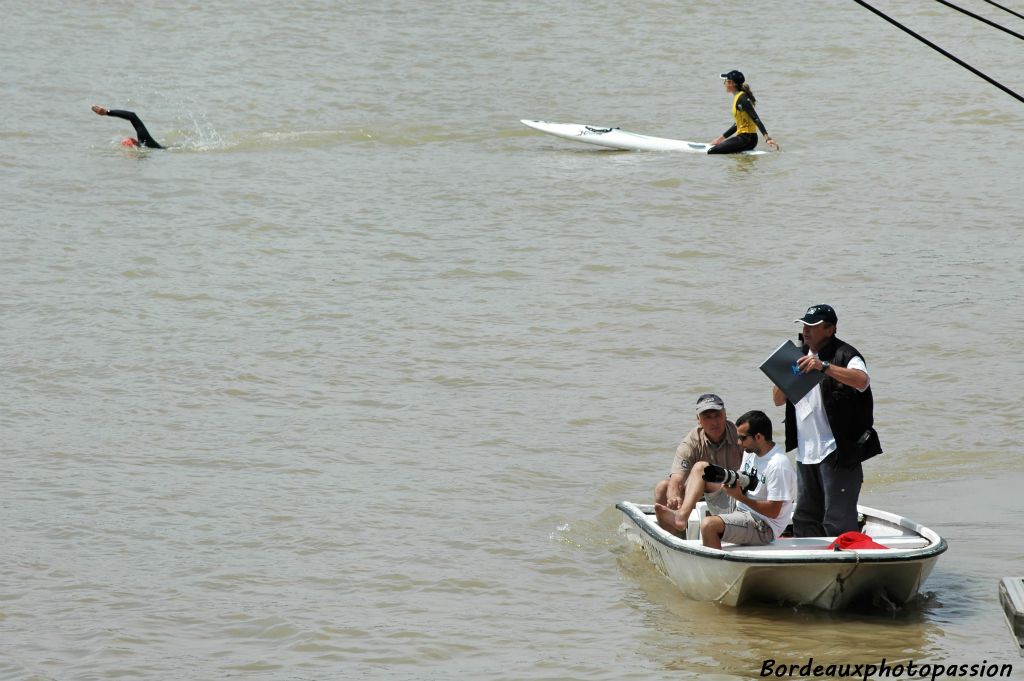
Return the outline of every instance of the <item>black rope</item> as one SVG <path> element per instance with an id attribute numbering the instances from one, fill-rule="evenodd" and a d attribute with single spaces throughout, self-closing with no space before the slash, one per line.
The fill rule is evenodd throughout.
<path id="1" fill-rule="evenodd" d="M 938 2 L 993 27 L 1003 31 L 1020 39 L 1024 40 L 1024 35 L 1009 29 L 986 18 L 969 11 L 945 0 L 934 0 Z"/>
<path id="2" fill-rule="evenodd" d="M 1024 19 L 1024 15 L 1022 15 L 1012 10 L 1011 10 L 1004 6 L 997 3 L 992 0 L 984 0 L 994 6 L 1022 19 Z"/>
<path id="3" fill-rule="evenodd" d="M 1024 104 L 1024 98 L 1012 90 L 938 46 L 878 10 L 862 0 L 854 0 L 854 1 L 883 19 L 917 39 L 948 58 L 1016 99 Z"/>

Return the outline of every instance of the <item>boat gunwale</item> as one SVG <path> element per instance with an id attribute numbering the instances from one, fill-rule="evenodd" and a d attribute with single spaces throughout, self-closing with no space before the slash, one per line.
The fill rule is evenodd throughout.
<path id="1" fill-rule="evenodd" d="M 753 552 L 738 553 L 705 547 L 699 544 L 692 546 L 685 544 L 683 539 L 670 535 L 659 527 L 655 530 L 652 526 L 649 515 L 643 512 L 638 505 L 631 502 L 624 501 L 616 504 L 617 508 L 630 518 L 635 526 L 652 539 L 672 550 L 708 559 L 751 564 L 798 565 L 802 564 L 915 562 L 939 556 L 947 550 L 948 545 L 944 538 L 928 528 L 906 518 L 868 507 L 858 505 L 858 510 L 868 516 L 895 524 L 916 533 L 930 542 L 937 542 L 926 547 L 903 549 L 869 550 L 854 550 L 832 551 L 820 549 L 801 549 L 787 550 L 786 557 L 757 555 Z M 804 555 L 813 551 L 824 555 Z M 884 537 L 878 537 L 879 541 L 884 541 Z"/>

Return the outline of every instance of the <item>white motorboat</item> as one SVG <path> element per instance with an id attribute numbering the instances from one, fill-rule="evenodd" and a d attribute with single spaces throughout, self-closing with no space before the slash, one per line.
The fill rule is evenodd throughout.
<path id="1" fill-rule="evenodd" d="M 947 542 L 934 531 L 899 515 L 863 506 L 857 506 L 864 521 L 861 531 L 886 549 L 829 550 L 834 537 L 781 538 L 766 546 L 745 546 L 723 543 L 722 549 L 705 548 L 699 538 L 699 522 L 706 509 L 702 501 L 691 515 L 686 540 L 659 527 L 652 505 L 639 505 L 624 501 L 615 506 L 627 516 L 624 527 L 629 538 L 636 542 L 655 565 L 690 598 L 735 606 L 750 602 L 808 605 L 834 611 L 865 600 L 886 605 L 907 603 L 915 597 L 942 553 L 947 549 Z"/>

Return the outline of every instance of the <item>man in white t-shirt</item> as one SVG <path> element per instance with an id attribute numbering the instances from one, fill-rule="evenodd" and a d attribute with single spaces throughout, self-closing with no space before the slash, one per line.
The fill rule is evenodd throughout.
<path id="1" fill-rule="evenodd" d="M 797 477 L 795 468 L 783 451 L 772 439 L 772 425 L 768 416 L 760 411 L 749 411 L 736 420 L 738 443 L 745 449 L 740 471 L 751 480 L 744 488 L 738 482 L 722 489 L 736 501 L 736 510 L 728 514 L 707 516 L 701 523 L 701 536 L 704 546 L 719 549 L 723 541 L 743 545 L 764 545 L 772 542 L 786 529 L 792 517 L 797 491 Z"/>

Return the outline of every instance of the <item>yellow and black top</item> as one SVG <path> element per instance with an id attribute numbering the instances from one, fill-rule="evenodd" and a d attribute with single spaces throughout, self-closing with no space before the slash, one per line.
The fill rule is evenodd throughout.
<path id="1" fill-rule="evenodd" d="M 756 134 L 758 129 L 763 135 L 768 136 L 765 127 L 758 116 L 754 107 L 753 102 L 746 92 L 741 91 L 736 94 L 733 101 L 732 111 L 735 122 L 722 136 L 727 138 L 734 134 Z"/>

